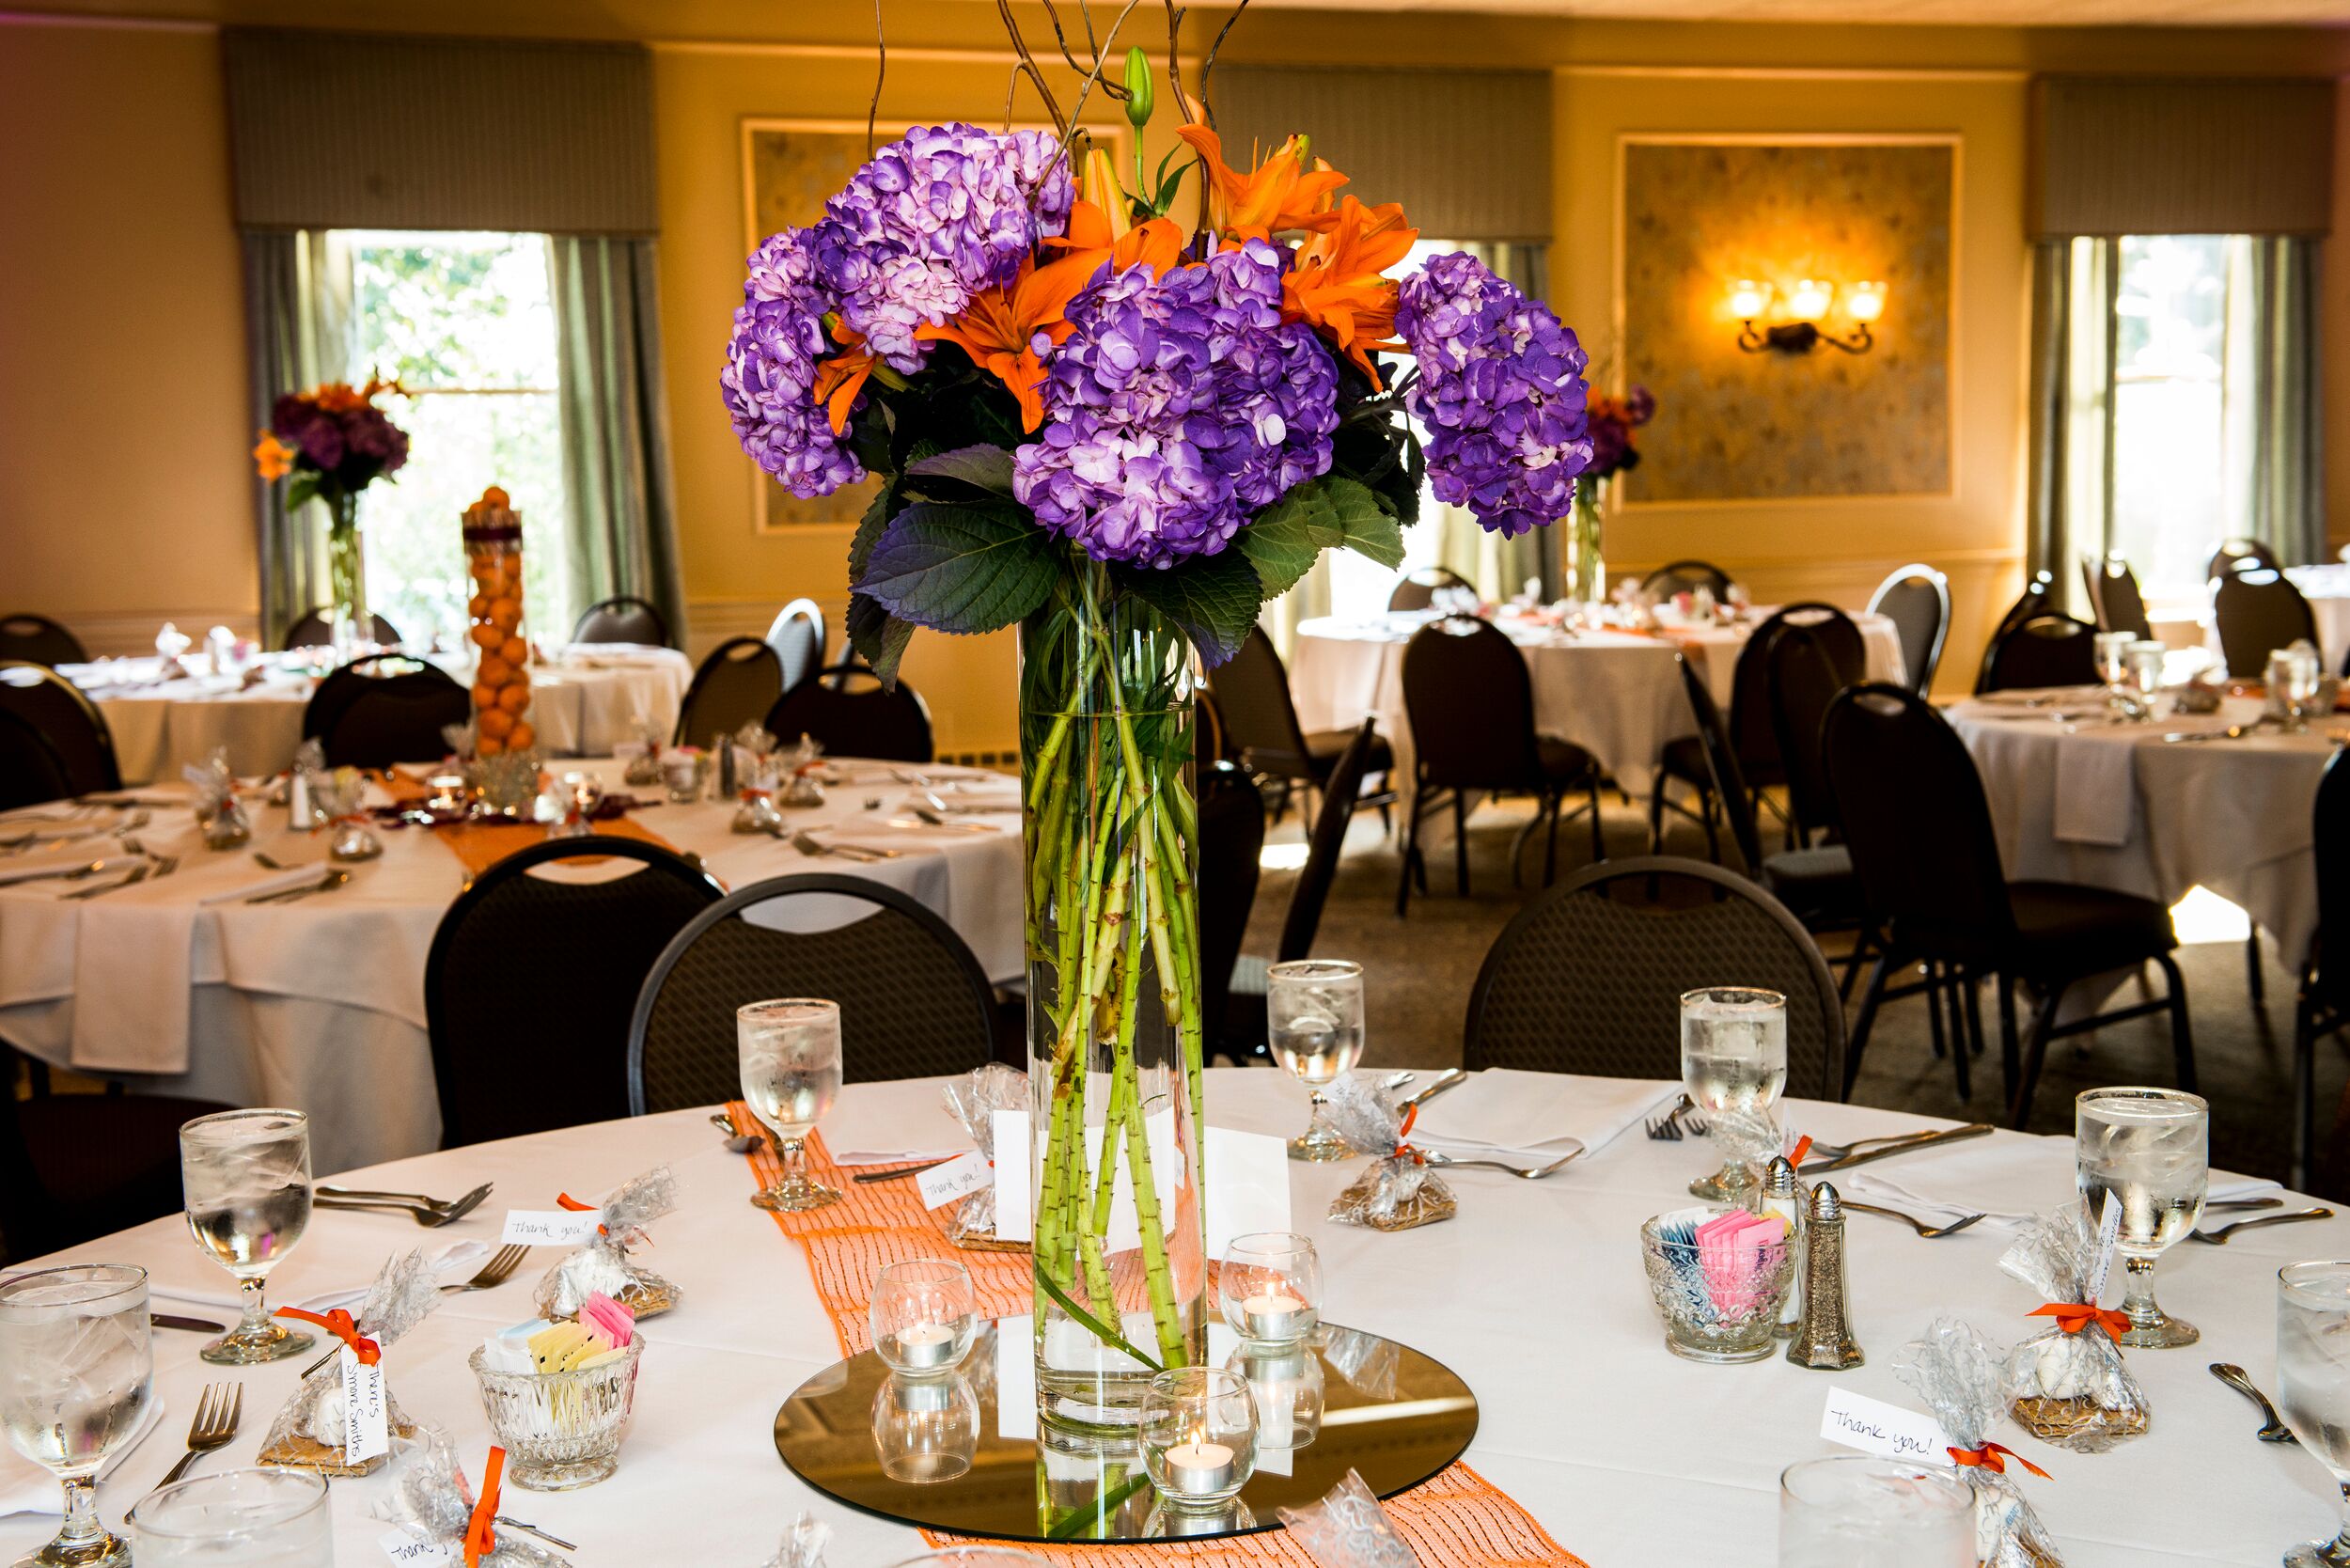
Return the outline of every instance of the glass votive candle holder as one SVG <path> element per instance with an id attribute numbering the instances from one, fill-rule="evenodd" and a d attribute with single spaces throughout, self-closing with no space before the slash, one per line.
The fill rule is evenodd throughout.
<path id="1" fill-rule="evenodd" d="M 310 1471 L 269 1467 L 225 1471 L 179 1482 L 149 1494 L 133 1508 L 127 1519 L 139 1568 L 333 1568 L 333 1530 L 326 1479 Z"/>
<path id="2" fill-rule="evenodd" d="M 1780 1477 L 1779 1564 L 1785 1568 L 1973 1568 L 1978 1561 L 1975 1496 L 1951 1471 L 1869 1455 L 1851 1454 L 1816 1458 L 1789 1466 Z"/>
<path id="3" fill-rule="evenodd" d="M 639 1334 L 617 1358 L 596 1366 L 546 1373 L 509 1373 L 487 1370 L 480 1348 L 470 1358 L 493 1437 L 509 1454 L 504 1479 L 527 1491 L 564 1491 L 588 1486 L 609 1477 L 618 1468 L 618 1452 L 630 1422 L 634 1393 L 644 1341 Z"/>
<path id="4" fill-rule="evenodd" d="M 1144 1539 L 1169 1540 L 1232 1535 L 1255 1530 L 1258 1521 L 1248 1506 L 1235 1497 L 1217 1503 L 1193 1507 L 1168 1501 L 1160 1502 L 1146 1518 L 1143 1530 Z"/>
<path id="5" fill-rule="evenodd" d="M 1323 1278 L 1312 1240 L 1292 1232 L 1259 1232 L 1234 1238 L 1219 1270 L 1219 1296 L 1225 1322 L 1244 1340 L 1270 1343 L 1293 1343 L 1308 1336 L 1318 1325 Z"/>
<path id="6" fill-rule="evenodd" d="M 704 786 L 704 760 L 701 753 L 692 748 L 675 748 L 664 754 L 661 763 L 662 775 L 668 799 L 673 804 L 692 804 L 700 799 Z"/>
<path id="7" fill-rule="evenodd" d="M 1145 1470 L 1161 1494 L 1172 1503 L 1194 1506 L 1219 1503 L 1238 1493 L 1254 1472 L 1257 1432 L 1255 1401 L 1246 1380 L 1225 1368 L 1185 1367 L 1162 1372 L 1153 1378 L 1145 1396 L 1140 1416 L 1140 1439 Z"/>
<path id="8" fill-rule="evenodd" d="M 1777 1234 L 1713 1233 L 1705 1230 L 1712 1222 L 1748 1212 L 1698 1208 L 1655 1216 L 1643 1224 L 1640 1236 L 1651 1294 L 1664 1325 L 1667 1346 L 1673 1354 L 1700 1362 L 1730 1363 L 1759 1360 L 1773 1355 L 1776 1323 L 1794 1278 L 1795 1249 L 1781 1221 Z"/>
<path id="9" fill-rule="evenodd" d="M 1246 1379 L 1257 1406 L 1259 1449 L 1292 1450 L 1309 1446 L 1318 1435 L 1326 1401 L 1326 1380 L 1321 1356 L 1302 1341 L 1286 1345 L 1244 1341 L 1225 1364 Z"/>
<path id="10" fill-rule="evenodd" d="M 974 1291 L 967 1270 L 956 1261 L 923 1259 L 886 1264 L 876 1277 L 868 1316 L 876 1355 L 896 1373 L 916 1375 L 947 1373 L 960 1364 L 969 1350 L 977 1326 Z"/>
<path id="11" fill-rule="evenodd" d="M 961 1375 L 920 1377 L 893 1374 L 878 1388 L 870 1418 L 871 1433 L 882 1471 L 892 1480 L 910 1484 L 932 1484 L 954 1480 L 969 1472 L 976 1454 L 979 1425 L 977 1394 L 969 1379 Z"/>

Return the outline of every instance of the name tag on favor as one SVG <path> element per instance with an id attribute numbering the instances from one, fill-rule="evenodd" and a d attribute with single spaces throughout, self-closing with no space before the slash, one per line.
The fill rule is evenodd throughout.
<path id="1" fill-rule="evenodd" d="M 1954 1463 L 1950 1454 L 1950 1441 L 1932 1417 L 1840 1388 L 1829 1388 L 1820 1435 L 1829 1441 L 1871 1454 L 1922 1465 L 1952 1467 Z"/>
<path id="2" fill-rule="evenodd" d="M 415 1540 L 400 1529 L 393 1529 L 380 1538 L 380 1544 L 388 1559 L 394 1563 L 423 1568 L 434 1568 L 462 1561 L 462 1552 L 456 1547 L 442 1542 Z"/>
<path id="3" fill-rule="evenodd" d="M 346 1464 L 354 1467 L 368 1460 L 389 1451 L 387 1407 L 382 1365 L 363 1365 L 354 1350 L 346 1345 L 339 1354 L 346 1427 Z"/>
<path id="4" fill-rule="evenodd" d="M 601 1209 L 579 1211 L 559 1210 L 550 1211 L 509 1210 L 501 1238 L 503 1243 L 529 1246 L 578 1246 L 594 1237 L 602 1223 Z"/>
<path id="5" fill-rule="evenodd" d="M 973 1150 L 946 1163 L 919 1172 L 915 1178 L 924 1207 L 934 1210 L 989 1186 L 993 1180 L 993 1167 L 977 1150 Z"/>

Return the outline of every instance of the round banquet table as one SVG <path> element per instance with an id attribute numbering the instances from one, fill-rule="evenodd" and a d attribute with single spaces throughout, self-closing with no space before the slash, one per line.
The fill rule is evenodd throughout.
<path id="1" fill-rule="evenodd" d="M 246 905 L 242 899 L 283 881 L 251 858 L 258 852 L 290 864 L 322 861 L 323 839 L 287 832 L 285 808 L 253 802 L 254 839 L 244 852 L 204 851 L 187 808 L 157 806 L 137 837 L 149 853 L 180 856 L 178 871 L 86 901 L 67 899 L 76 885 L 53 879 L 0 886 L 0 1039 L 55 1065 L 129 1077 L 135 1089 L 240 1105 L 284 1105 L 310 1112 L 318 1168 L 371 1163 L 437 1148 L 440 1126 L 421 983 L 433 932 L 466 881 L 463 864 L 426 828 L 378 826 L 385 854 L 352 868 L 348 887 L 289 903 Z M 696 854 L 729 889 L 775 876 L 816 871 L 867 877 L 910 893 L 950 923 L 999 984 L 1020 978 L 1023 919 L 1017 781 L 975 775 L 971 799 L 1006 803 L 1004 812 L 956 818 L 995 831 L 885 828 L 909 798 L 886 764 L 835 760 L 849 782 L 829 788 L 823 807 L 786 813 L 790 827 L 898 851 L 899 857 L 868 863 L 806 854 L 785 839 L 731 833 L 732 803 L 668 804 L 658 787 L 626 787 L 621 764 L 588 759 L 569 765 L 597 774 L 611 791 L 658 802 L 630 814 L 634 822 L 681 851 Z"/>
<path id="2" fill-rule="evenodd" d="M 238 674 L 212 674 L 202 657 L 182 656 L 183 675 L 164 681 L 156 656 L 57 666 L 96 702 L 112 734 L 122 778 L 131 785 L 180 778 L 181 768 L 225 747 L 232 772 L 247 776 L 274 775 L 287 769 L 302 738 L 303 714 L 317 680 L 296 656 L 270 654 L 256 664 L 261 679 L 248 687 Z M 542 750 L 553 756 L 609 755 L 619 743 L 639 739 L 642 720 L 655 728 L 665 745 L 673 731 L 694 666 L 682 651 L 665 648 L 593 644 L 570 647 L 533 667 L 533 714 Z M 461 682 L 470 681 L 470 663 L 434 655 Z"/>
<path id="3" fill-rule="evenodd" d="M 2327 671 L 2340 671 L 2346 656 L 2350 656 L 2350 563 L 2335 562 L 2286 569 L 2286 576 L 2301 590 L 2312 612 Z"/>
<path id="4" fill-rule="evenodd" d="M 2302 962 L 2318 918 L 2312 814 L 2317 784 L 2337 745 L 2322 722 L 2301 736 L 2265 729 L 2236 739 L 2166 741 L 2166 735 L 2212 734 L 2252 722 L 2263 710 L 2258 698 L 2228 698 L 2214 715 L 2167 715 L 2143 724 L 2107 724 L 2102 720 L 2102 692 L 2011 692 L 1955 704 L 1946 712 L 1975 759 L 1988 799 L 2004 868 L 2009 878 L 2076 881 L 2174 903 L 2199 884 L 2239 905 L 2274 937 L 2281 963 L 2293 969 Z"/>
<path id="5" fill-rule="evenodd" d="M 1645 792 L 1666 742 L 1692 732 L 1694 722 L 1673 661 L 1676 651 L 1698 661 L 1716 701 L 1728 711 L 1737 654 L 1771 606 L 1758 606 L 1738 623 L 1666 627 L 1652 635 L 1619 631 L 1568 632 L 1505 617 L 1494 622 L 1522 649 L 1532 678 L 1537 730 L 1575 742 L 1592 752 L 1626 789 Z M 1410 778 L 1410 736 L 1401 682 L 1403 646 L 1434 617 L 1434 612 L 1395 612 L 1360 621 L 1324 617 L 1300 622 L 1290 681 L 1301 725 L 1308 732 L 1350 728 L 1371 716 L 1398 751 L 1398 778 Z M 1869 679 L 1901 682 L 1905 667 L 1897 631 L 1888 618 L 1864 613 L 1854 616 L 1865 638 Z"/>
<path id="6" fill-rule="evenodd" d="M 1893 1370 L 1900 1349 L 1939 1313 L 1960 1314 L 2002 1347 L 2045 1324 L 2025 1316 L 2040 1299 L 1997 1267 L 2009 1238 L 1985 1226 L 1933 1242 L 1865 1215 L 1848 1220 L 1851 1311 L 1866 1365 L 1829 1375 L 1772 1359 L 1727 1368 L 1683 1361 L 1666 1352 L 1641 1272 L 1637 1228 L 1650 1215 L 1689 1203 L 1684 1183 L 1714 1163 L 1708 1142 L 1652 1142 L 1633 1130 L 1539 1184 L 1470 1169 L 1446 1173 L 1460 1201 L 1455 1220 L 1396 1234 L 1336 1226 L 1321 1217 L 1357 1165 L 1291 1166 L 1293 1223 L 1317 1240 L 1327 1280 L 1324 1317 L 1424 1348 L 1461 1373 L 1480 1402 L 1480 1426 L 1465 1460 L 1592 1568 L 1676 1563 L 1757 1565 L 1774 1560 L 1777 1473 L 1792 1460 L 1834 1451 L 1819 1435 L 1825 1396 L 1839 1388 L 1918 1408 Z M 355 1184 L 452 1195 L 494 1180 L 493 1200 L 456 1227 L 425 1233 L 401 1215 L 322 1211 L 269 1283 L 273 1303 L 363 1283 L 393 1251 L 497 1238 L 503 1206 L 548 1207 L 557 1191 L 594 1194 L 664 1160 L 679 1176 L 680 1211 L 655 1223 L 648 1263 L 682 1288 L 682 1306 L 649 1324 L 634 1424 L 614 1479 L 569 1495 L 505 1491 L 503 1511 L 578 1544 L 576 1568 L 686 1562 L 751 1568 L 803 1508 L 835 1528 L 829 1560 L 842 1568 L 895 1563 L 922 1550 L 915 1532 L 821 1497 L 784 1469 L 770 1434 L 780 1403 L 839 1353 L 800 1250 L 749 1203 L 751 1173 L 696 1110 L 553 1133 L 404 1160 L 341 1178 Z M 2307 1451 L 2254 1440 L 2255 1411 L 2205 1371 L 2212 1360 L 2234 1360 L 2275 1393 L 2274 1273 L 2294 1258 L 2350 1255 L 2350 1218 L 2244 1231 L 2224 1247 L 2180 1245 L 2161 1263 L 2162 1302 L 2204 1330 L 2195 1348 L 2128 1355 L 2154 1412 L 2149 1435 L 2099 1456 L 2052 1450 L 2006 1423 L 1993 1435 L 2052 1472 L 2019 1480 L 2072 1568 L 2164 1568 L 2219 1563 L 2273 1568 L 2287 1545 L 2333 1529 L 2339 1489 Z M 497 1290 L 456 1294 L 385 1355 L 389 1384 L 408 1412 L 445 1427 L 476 1482 L 489 1436 L 465 1359 L 487 1332 L 530 1318 L 532 1283 L 560 1254 L 544 1248 Z M 101 1513 L 113 1522 L 175 1461 L 203 1385 L 229 1377 L 246 1385 L 243 1431 L 197 1473 L 250 1463 L 302 1362 L 232 1371 L 200 1364 L 196 1333 L 157 1332 L 162 1421 L 100 1489 Z M 159 1310 L 227 1315 L 160 1292 L 225 1300 L 227 1277 L 200 1255 L 176 1215 L 73 1250 L 75 1261 L 132 1261 L 151 1270 Z M 850 1086 L 828 1120 L 900 1129 L 908 1148 L 962 1143 L 931 1080 Z M 1285 1137 L 1305 1116 L 1304 1091 L 1279 1074 L 1230 1069 L 1209 1074 L 1209 1122 Z M 385 1474 L 333 1485 L 338 1562 L 380 1562 Z M 2072 1196 L 2072 1142 L 1999 1131 L 1974 1148 L 2005 1147 L 2057 1206 Z M 1929 1125 L 1923 1119 L 1856 1106 L 1792 1102 L 1792 1124 L 1836 1140 Z M 0 1550 L 22 1551 L 47 1538 L 55 1518 L 0 1517 Z"/>

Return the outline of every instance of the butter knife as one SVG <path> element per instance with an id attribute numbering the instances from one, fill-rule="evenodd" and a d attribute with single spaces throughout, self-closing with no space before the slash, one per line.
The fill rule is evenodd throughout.
<path id="1" fill-rule="evenodd" d="M 155 1327 L 203 1333 L 225 1333 L 227 1328 L 226 1325 L 197 1318 L 150 1312 L 150 1325 Z"/>
<path id="2" fill-rule="evenodd" d="M 1825 1162 L 1805 1164 L 1799 1171 L 1806 1177 L 1845 1168 L 1941 1144 L 1987 1135 L 1995 1130 L 1991 1124 L 1976 1123 L 1951 1129 L 1931 1130 L 1901 1142 L 1872 1149 Z"/>
<path id="3" fill-rule="evenodd" d="M 1398 1106 L 1399 1110 L 1422 1105 L 1435 1097 L 1465 1081 L 1469 1074 L 1463 1069 L 1453 1068 L 1437 1076 L 1407 1097 Z"/>

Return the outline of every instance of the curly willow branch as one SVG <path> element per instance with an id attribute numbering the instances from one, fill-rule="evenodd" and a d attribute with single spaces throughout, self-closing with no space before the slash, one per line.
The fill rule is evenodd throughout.
<path id="1" fill-rule="evenodd" d="M 867 152 L 870 160 L 874 150 L 878 106 L 885 80 L 886 65 L 886 40 L 882 13 L 882 0 L 874 0 L 874 8 L 877 51 L 877 69 L 873 92 L 870 102 L 867 133 Z"/>

